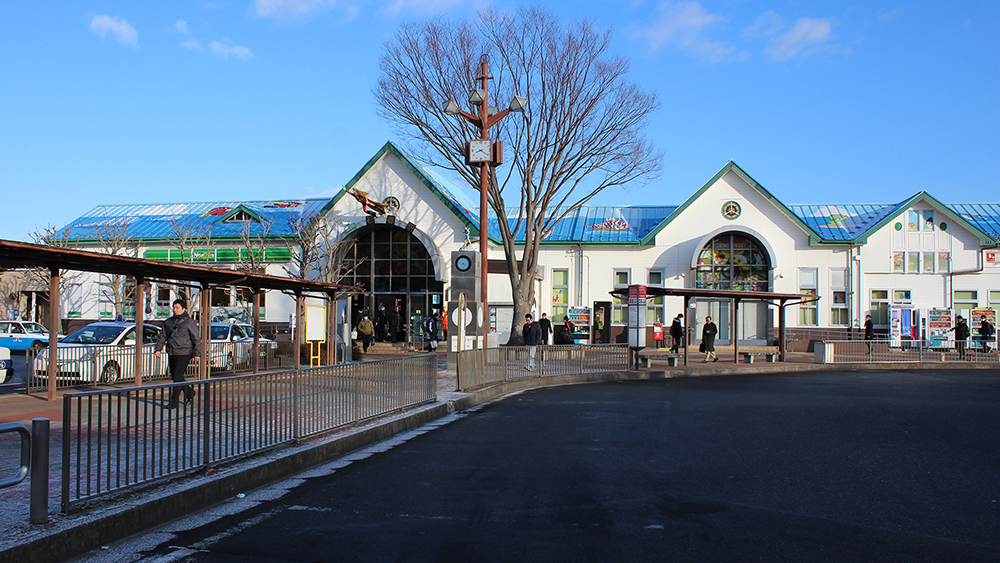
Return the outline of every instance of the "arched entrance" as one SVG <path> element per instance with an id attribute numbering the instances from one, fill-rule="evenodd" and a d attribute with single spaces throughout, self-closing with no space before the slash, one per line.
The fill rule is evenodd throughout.
<path id="1" fill-rule="evenodd" d="M 434 310 L 440 311 L 443 305 L 443 284 L 436 274 L 432 257 L 422 242 L 404 228 L 385 224 L 375 224 L 356 229 L 340 248 L 343 277 L 338 283 L 363 287 L 369 291 L 365 295 L 354 298 L 352 305 L 352 326 L 357 326 L 362 311 L 369 312 L 374 323 L 381 307 L 385 308 L 388 317 L 395 307 L 399 307 L 400 329 L 396 334 L 385 334 L 385 340 L 422 342 L 424 321 Z"/>
<path id="2" fill-rule="evenodd" d="M 772 261 L 766 246 L 756 238 L 746 233 L 734 231 L 718 234 L 704 244 L 697 255 L 695 274 L 695 287 L 699 289 L 710 289 L 752 292 L 771 292 L 771 275 Z M 767 304 L 745 299 L 740 305 L 737 320 L 741 341 L 750 344 L 766 344 L 768 332 L 772 324 L 772 316 Z M 700 339 L 701 329 L 706 316 L 712 316 L 719 329 L 718 339 L 723 343 L 731 343 L 732 333 L 731 301 L 727 301 L 699 302 L 696 309 L 696 338 Z"/>

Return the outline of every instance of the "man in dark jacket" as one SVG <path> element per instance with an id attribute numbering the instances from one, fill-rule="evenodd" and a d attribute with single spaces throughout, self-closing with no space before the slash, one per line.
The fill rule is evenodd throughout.
<path id="1" fill-rule="evenodd" d="M 540 341 L 541 335 L 541 330 L 538 323 L 534 323 L 531 313 L 525 315 L 525 323 L 522 328 L 522 334 L 525 346 L 528 348 L 529 360 L 528 366 L 525 367 L 526 370 L 533 370 L 535 366 L 535 354 L 536 348 Z"/>
<path id="2" fill-rule="evenodd" d="M 986 315 L 982 315 L 979 329 L 980 339 L 981 340 L 984 353 L 990 353 L 991 349 L 990 345 L 992 341 L 993 327 L 987 319 Z"/>
<path id="3" fill-rule="evenodd" d="M 552 332 L 552 328 L 551 321 L 546 317 L 546 313 L 542 313 L 539 321 L 538 322 L 541 332 L 541 344 L 547 345 L 550 343 L 549 336 Z"/>
<path id="4" fill-rule="evenodd" d="M 682 322 L 683 314 L 678 314 L 674 319 L 669 330 L 670 335 L 673 339 L 673 344 L 669 351 L 672 352 L 679 352 L 679 348 L 682 341 L 683 333 L 683 329 Z"/>
<path id="5" fill-rule="evenodd" d="M 969 328 L 964 318 L 960 315 L 956 317 L 956 326 L 948 331 L 955 331 L 956 348 L 959 355 L 959 359 L 966 359 L 966 351 L 967 341 L 971 333 Z"/>
<path id="6" fill-rule="evenodd" d="M 401 317 L 400 316 L 399 308 L 397 305 L 389 314 L 387 322 L 389 342 L 395 343 L 397 339 L 400 328 Z"/>
<path id="7" fill-rule="evenodd" d="M 196 322 L 186 313 L 186 302 L 182 299 L 176 299 L 172 306 L 174 315 L 166 320 L 157 340 L 154 353 L 156 357 L 160 357 L 165 344 L 168 357 L 168 364 L 171 377 L 174 382 L 185 382 L 185 372 L 191 359 L 200 360 L 201 340 Z M 172 409 L 178 407 L 179 395 L 183 389 L 186 403 L 192 403 L 195 393 L 191 386 L 176 386 L 171 389 L 170 399 L 165 408 Z"/>

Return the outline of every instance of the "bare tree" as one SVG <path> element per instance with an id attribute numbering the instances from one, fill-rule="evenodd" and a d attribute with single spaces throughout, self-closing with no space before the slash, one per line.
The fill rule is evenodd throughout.
<path id="1" fill-rule="evenodd" d="M 292 234 L 285 242 L 292 255 L 292 267 L 284 267 L 285 272 L 291 277 L 306 280 L 312 280 L 326 283 L 339 284 L 346 276 L 351 274 L 363 260 L 346 259 L 338 246 L 341 238 L 340 226 L 342 221 L 339 215 L 329 212 L 323 215 L 304 215 L 289 220 L 289 230 Z"/>
<path id="2" fill-rule="evenodd" d="M 28 234 L 35 244 L 58 247 L 74 247 L 79 240 L 70 238 L 68 229 L 61 229 L 51 224 L 40 227 Z M 65 296 L 70 294 L 70 288 L 80 287 L 82 273 L 77 271 L 61 271 L 60 276 L 60 293 Z M 27 272 L 31 281 L 29 285 L 46 288 L 45 294 L 48 294 L 47 289 L 50 283 L 51 273 L 47 268 L 32 268 Z"/>
<path id="3" fill-rule="evenodd" d="M 477 85 L 481 55 L 489 58 L 493 82 L 491 98 L 509 102 L 516 93 L 530 99 L 523 119 L 512 115 L 492 127 L 491 136 L 506 141 L 509 164 L 504 175 L 491 165 L 488 201 L 499 222 L 515 307 L 515 327 L 534 299 L 533 288 L 540 244 L 558 223 L 607 187 L 640 184 L 658 176 L 661 157 L 643 137 L 649 116 L 659 107 L 655 94 L 644 91 L 628 78 L 628 60 L 608 54 L 612 33 L 583 20 L 563 26 L 556 16 L 542 8 L 522 8 L 510 13 L 490 9 L 480 13 L 477 20 L 453 22 L 446 18 L 404 25 L 387 43 L 380 63 L 381 75 L 374 92 L 381 116 L 394 124 L 400 136 L 410 139 L 415 153 L 432 165 L 455 171 L 472 186 L 479 189 L 479 168 L 464 164 L 464 141 L 478 136 L 478 129 L 443 112 L 444 102 L 450 99 L 464 101 Z M 524 232 L 524 248 L 520 265 L 515 254 L 515 237 Z M 511 342 L 520 342 L 520 331 L 512 330 Z"/>
<path id="4" fill-rule="evenodd" d="M 242 223 L 237 245 L 231 247 L 237 254 L 236 270 L 254 273 L 264 273 L 268 262 L 266 254 L 269 244 L 270 232 L 273 226 L 273 221 L 265 221 L 258 224 L 254 221 L 247 220 Z"/>
<path id="5" fill-rule="evenodd" d="M 211 251 L 213 244 L 210 227 L 206 227 L 192 215 L 174 215 L 169 220 L 172 235 L 170 239 L 171 244 L 178 250 L 180 256 L 178 262 L 195 262 L 198 256 Z M 188 299 L 188 287 L 178 284 L 177 289 L 178 296 L 186 300 Z"/>
<path id="6" fill-rule="evenodd" d="M 126 215 L 121 216 L 106 216 L 101 220 L 89 227 L 90 238 L 97 243 L 99 252 L 121 256 L 138 257 L 139 244 L 137 240 L 132 237 L 131 229 L 134 219 Z M 112 303 L 115 317 L 124 317 L 125 307 L 128 301 L 134 302 L 134 285 L 130 285 L 127 281 L 135 279 L 125 275 L 115 274 L 100 274 L 98 289 L 101 299 Z"/>

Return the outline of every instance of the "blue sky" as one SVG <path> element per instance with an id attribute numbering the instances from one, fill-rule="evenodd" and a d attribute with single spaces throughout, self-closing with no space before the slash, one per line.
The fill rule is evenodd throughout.
<path id="1" fill-rule="evenodd" d="M 393 134 L 377 115 L 372 95 L 383 45 L 402 22 L 446 13 L 460 18 L 485 4 L 455 0 L 249 0 L 137 2 L 95 1 L 5 2 L 0 10 L 0 193 L 3 199 L 0 239 L 28 240 L 28 233 L 47 224 L 62 226 L 98 204 L 301 198 L 331 194 L 350 179 Z M 596 204 L 679 205 L 731 159 L 786 204 L 895 203 L 922 190 L 947 203 L 1000 202 L 995 164 L 999 153 L 1000 2 L 872 2 L 704 0 L 700 2 L 578 1 L 545 4 L 565 19 L 585 16 L 615 31 L 613 50 L 631 58 L 633 80 L 658 94 L 663 106 L 652 118 L 648 137 L 664 154 L 662 178 L 643 188 L 608 190 Z"/>

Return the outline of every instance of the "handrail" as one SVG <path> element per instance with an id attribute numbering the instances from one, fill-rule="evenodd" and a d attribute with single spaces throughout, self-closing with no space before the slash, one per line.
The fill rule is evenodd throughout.
<path id="1" fill-rule="evenodd" d="M 0 489 L 11 487 L 21 483 L 27 476 L 30 468 L 31 454 L 31 438 L 29 430 L 25 424 L 17 422 L 0 424 L 0 434 L 12 432 L 17 432 L 21 437 L 20 467 L 17 473 L 14 477 L 0 480 Z"/>

